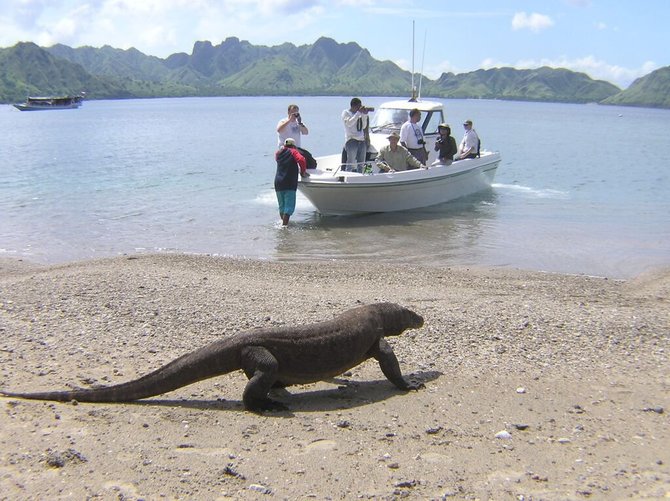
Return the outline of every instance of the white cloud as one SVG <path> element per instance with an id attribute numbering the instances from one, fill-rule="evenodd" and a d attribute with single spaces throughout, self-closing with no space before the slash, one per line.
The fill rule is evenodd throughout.
<path id="1" fill-rule="evenodd" d="M 306 28 L 315 26 L 323 17 L 325 13 L 322 4 L 314 0 L 275 0 L 268 2 L 257 0 L 233 0 L 221 5 L 210 6 L 207 15 L 198 14 L 193 16 L 195 40 L 208 40 L 215 44 L 229 36 L 236 36 L 255 44 L 277 44 L 277 40 L 288 41 L 298 44 L 311 42 L 315 41 L 307 33 Z"/>
<path id="2" fill-rule="evenodd" d="M 484 69 L 487 69 L 503 67 L 513 67 L 514 65 L 497 61 L 491 58 L 486 58 L 481 62 L 480 67 Z"/>
<path id="3" fill-rule="evenodd" d="M 50 46 L 57 43 L 78 47 L 84 45 L 99 46 L 106 45 L 126 49 L 133 46 L 145 53 L 163 57 L 175 52 L 187 51 L 196 40 L 209 40 L 216 43 L 230 36 L 242 36 L 253 43 L 266 44 L 276 43 L 277 39 L 295 41 L 305 32 L 305 27 L 314 27 L 324 14 L 323 0 L 90 0 L 74 2 L 70 0 L 9 0 L 10 11 L 0 10 L 0 46 L 10 45 L 19 40 L 31 40 L 42 46 Z M 302 37 L 300 43 L 313 42 Z M 190 27 L 187 33 L 182 27 Z"/>
<path id="4" fill-rule="evenodd" d="M 177 39 L 174 29 L 170 29 L 163 26 L 149 26 L 141 33 L 141 39 L 145 45 L 151 47 L 158 47 L 167 44 L 175 46 Z"/>
<path id="5" fill-rule="evenodd" d="M 215 44 L 230 36 L 236 36 L 255 44 L 273 45 L 287 41 L 297 44 L 313 43 L 319 36 L 328 36 L 340 40 L 340 28 L 344 23 L 363 24 L 366 28 L 380 16 L 391 16 L 406 19 L 452 16 L 467 17 L 492 15 L 487 12 L 455 12 L 443 9 L 428 9 L 409 4 L 404 0 L 0 0 L 0 47 L 9 46 L 20 40 L 31 40 L 44 47 L 60 43 L 74 47 L 107 45 L 123 49 L 134 47 L 147 54 L 164 57 L 176 52 L 188 52 L 195 41 L 208 40 Z M 347 35 L 350 40 L 355 40 L 373 52 L 375 47 L 366 44 L 363 38 Z"/>
<path id="6" fill-rule="evenodd" d="M 370 7 L 374 6 L 379 3 L 375 0 L 338 0 L 337 3 L 343 6 L 353 6 Z"/>
<path id="7" fill-rule="evenodd" d="M 430 66 L 425 69 L 424 74 L 428 77 L 432 79 L 436 79 L 440 77 L 443 73 L 447 73 L 451 72 L 456 74 L 466 72 L 471 70 L 462 70 L 458 68 L 448 61 L 442 61 L 438 63 Z"/>
<path id="8" fill-rule="evenodd" d="M 517 30 L 528 29 L 535 33 L 537 33 L 554 25 L 553 21 L 549 16 L 537 13 L 528 14 L 524 12 L 518 12 L 514 14 L 512 21 L 512 26 L 513 30 Z"/>
<path id="9" fill-rule="evenodd" d="M 392 62 L 402 69 L 406 70 L 407 71 L 411 71 L 411 67 L 412 65 L 411 60 L 408 60 L 404 58 L 396 58 L 398 59 L 393 59 Z"/>
<path id="10" fill-rule="evenodd" d="M 47 0 L 9 0 L 9 5 L 2 5 L 2 15 L 9 19 L 21 29 L 29 30 L 35 26 L 36 22 L 46 8 L 47 4 Z"/>
<path id="11" fill-rule="evenodd" d="M 176 9 L 186 8 L 190 7 L 199 10 L 205 7 L 212 2 L 205 0 L 144 0 L 140 1 L 134 0 L 98 0 L 99 9 L 102 13 L 110 15 L 119 15 L 121 16 L 152 13 L 158 15 L 163 14 Z"/>
<path id="12" fill-rule="evenodd" d="M 559 61 L 563 67 L 567 67 L 576 71 L 580 71 L 586 73 L 593 78 L 600 79 L 612 82 L 623 88 L 627 87 L 635 79 L 645 75 L 660 67 L 652 61 L 646 61 L 638 68 L 625 68 L 618 65 L 613 65 L 597 59 L 591 55 L 580 59 Z"/>

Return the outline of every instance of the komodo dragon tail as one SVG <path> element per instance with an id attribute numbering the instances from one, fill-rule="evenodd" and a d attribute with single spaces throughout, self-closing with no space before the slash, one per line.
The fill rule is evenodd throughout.
<path id="1" fill-rule="evenodd" d="M 0 391 L 5 396 L 39 400 L 68 401 L 75 400 L 83 402 L 126 402 L 158 395 L 180 388 L 205 379 L 228 373 L 241 368 L 239 357 L 239 349 L 227 339 L 214 342 L 195 351 L 174 360 L 154 371 L 134 380 L 116 385 L 105 387 L 67 391 L 55 391 L 24 393 Z"/>

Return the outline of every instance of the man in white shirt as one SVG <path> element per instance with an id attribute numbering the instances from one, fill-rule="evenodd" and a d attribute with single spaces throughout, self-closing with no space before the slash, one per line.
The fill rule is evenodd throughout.
<path id="1" fill-rule="evenodd" d="M 427 152 L 425 148 L 425 141 L 422 128 L 418 123 L 421 118 L 421 112 L 417 109 L 412 109 L 409 114 L 409 119 L 401 126 L 400 133 L 400 144 L 409 150 L 409 151 L 420 163 L 425 164 L 427 160 Z"/>
<path id="2" fill-rule="evenodd" d="M 309 135 L 309 130 L 302 122 L 298 106 L 294 104 L 288 105 L 288 114 L 286 118 L 280 120 L 277 125 L 278 148 L 284 146 L 286 139 L 290 138 L 294 139 L 295 146 L 301 147 L 301 135 Z"/>
<path id="3" fill-rule="evenodd" d="M 466 120 L 463 124 L 465 131 L 463 138 L 459 146 L 459 156 L 458 160 L 469 158 L 476 158 L 479 153 L 479 139 L 476 131 L 472 128 L 473 122 L 470 120 Z"/>
<path id="4" fill-rule="evenodd" d="M 368 109 L 363 106 L 360 98 L 352 98 L 349 109 L 342 111 L 342 118 L 345 130 L 345 157 L 343 170 L 360 171 L 362 164 L 366 161 L 367 145 L 366 131 L 369 125 Z"/>

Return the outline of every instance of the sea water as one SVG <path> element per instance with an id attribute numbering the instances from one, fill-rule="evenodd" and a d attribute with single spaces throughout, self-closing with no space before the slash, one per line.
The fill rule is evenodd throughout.
<path id="1" fill-rule="evenodd" d="M 439 206 L 404 212 L 345 217 L 321 217 L 301 195 L 289 229 L 281 229 L 273 188 L 276 125 L 292 102 L 298 104 L 309 131 L 302 144 L 316 156 L 340 152 L 344 139 L 340 116 L 351 97 L 237 97 L 102 101 L 88 101 L 78 110 L 21 112 L 8 105 L 0 105 L 0 256 L 22 258 L 42 263 L 56 263 L 142 252 L 180 252 L 279 260 L 333 260 L 414 263 L 431 266 L 493 266 L 627 278 L 654 267 L 670 265 L 670 110 L 585 105 L 477 100 L 441 100 L 457 141 L 462 137 L 464 119 L 472 119 L 485 148 L 500 151 L 502 158 L 492 190 Z M 364 98 L 366 106 L 379 106 L 385 98 Z"/>

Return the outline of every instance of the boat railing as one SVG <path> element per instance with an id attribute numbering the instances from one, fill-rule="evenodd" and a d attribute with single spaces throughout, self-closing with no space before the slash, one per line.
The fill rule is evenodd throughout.
<path id="1" fill-rule="evenodd" d="M 327 176 L 336 177 L 344 175 L 351 176 L 370 175 L 383 172 L 374 161 L 359 162 L 353 163 L 345 163 L 339 162 L 335 163 L 331 161 L 328 165 L 319 166 L 318 170 Z"/>

